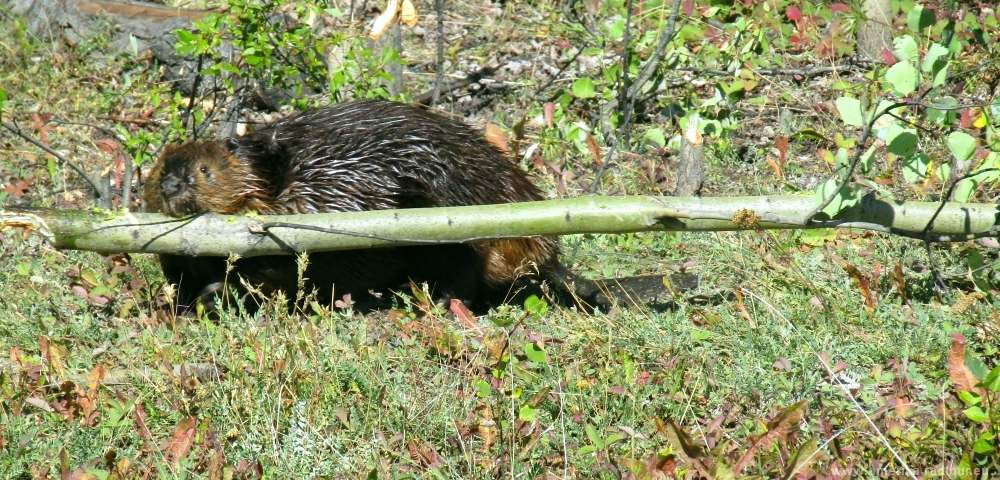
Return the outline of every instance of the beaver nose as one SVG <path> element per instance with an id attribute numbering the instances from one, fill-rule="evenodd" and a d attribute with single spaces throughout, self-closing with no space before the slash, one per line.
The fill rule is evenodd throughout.
<path id="1" fill-rule="evenodd" d="M 179 193 L 182 188 L 182 184 L 179 178 L 175 176 L 168 176 L 162 179 L 161 184 L 161 190 L 162 194 L 165 198 L 169 198 L 174 196 Z"/>

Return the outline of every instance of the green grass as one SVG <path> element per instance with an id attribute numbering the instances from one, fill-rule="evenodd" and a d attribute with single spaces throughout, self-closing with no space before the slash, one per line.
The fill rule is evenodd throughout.
<path id="1" fill-rule="evenodd" d="M 912 240 L 854 232 L 583 235 L 563 238 L 563 262 L 590 277 L 668 272 L 682 268 L 701 277 L 699 289 L 681 294 L 672 310 L 657 312 L 633 304 L 593 316 L 562 305 L 508 306 L 476 316 L 479 327 L 406 296 L 395 310 L 365 314 L 317 305 L 289 312 L 278 299 L 252 316 L 225 310 L 218 319 L 173 316 L 166 304 L 156 259 L 147 255 L 103 257 L 94 253 L 52 250 L 33 235 L 7 230 L 0 243 L 0 478 L 205 478 L 562 478 L 632 478 L 719 476 L 750 452 L 743 475 L 766 479 L 780 476 L 800 452 L 805 475 L 851 470 L 853 478 L 878 477 L 877 464 L 903 475 L 890 447 L 917 473 L 933 477 L 934 469 L 975 461 L 995 476 L 997 454 L 971 454 L 979 435 L 998 432 L 997 407 L 986 421 L 970 421 L 954 384 L 961 371 L 947 360 L 958 333 L 967 340 L 965 363 L 978 373 L 997 364 L 998 302 L 990 290 L 968 309 L 959 308 L 961 296 L 976 290 L 967 274 L 972 245 L 934 246 L 935 261 L 953 296 L 937 299 L 926 254 Z M 7 18 L 1 31 L 0 82 L 12 94 L 3 116 L 24 122 L 37 107 L 87 124 L 97 112 L 130 111 L 136 92 L 77 86 L 79 79 L 137 68 L 120 57 L 69 65 L 66 52 L 28 37 Z M 88 207 L 81 182 L 59 168 L 56 176 L 33 147 L 4 131 L 0 133 L 0 168 L 5 175 L 34 180 L 24 201 L 43 207 Z M 741 164 L 729 150 L 708 162 L 714 191 L 769 193 L 772 171 L 761 162 Z M 86 127 L 63 125 L 51 132 L 52 143 L 88 166 L 109 164 Z M 638 160 L 625 160 L 608 187 L 633 194 L 655 191 Z M 551 172 L 535 172 L 549 190 L 555 187 Z M 892 274 L 898 264 L 906 286 L 901 291 Z M 13 55 L 19 50 L 54 61 L 38 61 Z M 987 268 L 997 262 L 995 254 L 985 252 Z"/>
<path id="2" fill-rule="evenodd" d="M 607 461 L 621 465 L 673 451 L 656 421 L 695 427 L 701 421 L 720 421 L 713 432 L 697 426 L 690 433 L 722 440 L 721 433 L 742 440 L 761 433 L 753 418 L 767 419 L 777 408 L 805 400 L 808 409 L 798 437 L 819 438 L 823 422 L 831 422 L 843 447 L 865 441 L 871 448 L 845 454 L 844 459 L 887 458 L 873 431 L 830 380 L 818 359 L 821 351 L 831 365 L 843 363 L 844 374 L 864 386 L 858 399 L 886 436 L 896 422 L 906 424 L 902 438 L 888 440 L 896 449 L 927 448 L 908 460 L 937 462 L 955 455 L 938 435 L 958 435 L 961 420 L 941 410 L 957 408 L 947 395 L 946 359 L 953 332 L 975 339 L 984 320 L 955 315 L 928 303 L 904 307 L 898 295 L 884 291 L 875 309 L 866 309 L 863 298 L 820 248 L 789 255 L 777 251 L 767 234 L 683 235 L 679 243 L 698 253 L 696 271 L 709 280 L 703 290 L 724 294 L 706 305 L 682 303 L 673 311 L 658 313 L 626 308 L 606 314 L 588 315 L 551 304 L 543 315 L 512 306 L 479 318 L 483 335 L 440 311 L 420 316 L 403 309 L 364 316 L 345 311 L 293 312 L 275 306 L 251 318 L 226 311 L 218 321 L 169 317 L 145 300 L 158 278 L 99 306 L 75 296 L 60 270 L 79 265 L 106 272 L 110 262 L 90 253 L 46 254 L 25 242 L 8 239 L 0 264 L 4 313 L 0 314 L 0 349 L 18 357 L 0 362 L 0 397 L 8 462 L 0 462 L 0 477 L 11 478 L 48 466 L 54 476 L 64 454 L 70 467 L 109 471 L 107 455 L 135 463 L 124 470 L 126 478 L 149 468 L 168 478 L 210 474 L 213 456 L 221 452 L 223 466 L 238 472 L 244 461 L 271 476 L 291 478 L 430 475 L 451 478 L 561 474 L 565 465 L 576 475 L 611 476 Z M 889 239 L 882 258 L 867 257 L 860 269 L 901 256 L 907 242 Z M 175 455 L 168 441 L 184 438 L 182 426 L 193 417 L 191 448 Z M 906 394 L 914 405 L 906 418 L 899 418 L 887 402 Z M 98 364 L 112 380 L 93 391 L 86 382 Z M 907 445 L 906 436 L 926 431 L 942 445 Z M 771 475 L 777 451 L 763 451 L 757 475 Z M 138 273 L 156 271 L 149 257 L 133 258 Z M 742 286 L 747 319 L 731 293 Z M 824 453 L 818 472 L 838 463 Z M 132 280 L 132 273 L 121 273 L 122 284 Z"/>

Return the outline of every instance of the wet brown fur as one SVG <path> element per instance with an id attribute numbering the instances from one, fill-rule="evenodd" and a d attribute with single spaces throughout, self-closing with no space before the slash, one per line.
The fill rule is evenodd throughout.
<path id="1" fill-rule="evenodd" d="M 381 101 L 356 101 L 302 113 L 241 137 L 168 147 L 149 172 L 143 196 L 147 210 L 179 217 L 208 211 L 225 214 L 240 214 L 253 211 L 263 214 L 286 214 L 508 203 L 543 199 L 541 194 L 524 172 L 478 132 L 458 121 L 413 106 Z M 315 288 L 325 302 L 349 292 L 354 300 L 369 298 L 369 291 L 384 293 L 405 285 L 408 281 L 427 282 L 438 298 L 458 298 L 468 302 L 481 298 L 503 297 L 518 278 L 533 267 L 545 272 L 559 270 L 557 238 L 528 238 L 466 244 L 402 247 L 311 254 L 307 288 Z M 186 304 L 199 298 L 209 302 L 226 280 L 224 259 L 161 255 L 161 261 L 167 281 L 179 285 L 179 303 Z M 231 276 L 238 275 L 267 294 L 281 289 L 291 294 L 297 288 L 296 264 L 293 256 L 265 256 L 239 259 Z"/>

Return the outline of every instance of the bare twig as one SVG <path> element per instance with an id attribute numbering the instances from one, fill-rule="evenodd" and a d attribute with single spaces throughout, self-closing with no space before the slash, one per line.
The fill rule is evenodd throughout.
<path id="1" fill-rule="evenodd" d="M 121 208 L 127 210 L 131 210 L 130 206 L 131 202 L 131 191 L 135 170 L 134 168 L 135 164 L 135 160 L 129 156 L 125 155 L 123 151 L 124 160 L 123 160 L 125 169 L 121 197 Z"/>
<path id="2" fill-rule="evenodd" d="M 493 74 L 500 66 L 487 66 L 478 71 L 471 74 L 464 78 L 451 81 L 443 86 L 440 91 L 442 93 L 448 92 L 474 83 Z M 418 104 L 426 105 L 433 100 L 434 93 L 434 89 L 429 91 L 415 97 L 413 101 Z"/>
<path id="3" fill-rule="evenodd" d="M 674 35 L 676 23 L 680 10 L 681 0 L 675 0 L 669 20 L 660 34 L 660 41 L 655 52 L 628 89 L 629 107 L 625 109 L 623 122 L 619 128 L 618 134 L 613 137 L 606 153 L 604 161 L 595 174 L 595 178 L 590 189 L 590 193 L 595 193 L 599 187 L 603 176 L 610 164 L 613 155 L 620 142 L 624 132 L 627 132 L 638 91 L 652 76 L 658 66 L 667 46 Z M 619 100 L 610 100 L 602 110 L 602 116 L 607 116 L 618 107 Z M 627 77 L 628 69 L 623 67 L 622 76 Z M 628 47 L 626 43 L 623 55 L 627 55 Z M 611 132 L 605 132 L 606 135 Z"/>
<path id="4" fill-rule="evenodd" d="M 200 87 L 201 80 L 203 76 L 202 71 L 205 54 L 200 54 L 198 57 L 197 71 L 194 78 L 192 86 L 192 90 L 187 108 L 185 113 L 185 117 L 190 119 L 191 125 L 192 141 L 197 141 L 199 132 L 196 128 L 194 116 L 191 114 L 196 103 L 197 92 Z"/>
<path id="5" fill-rule="evenodd" d="M 830 66 L 820 66 L 804 68 L 766 68 L 753 70 L 760 75 L 784 75 L 799 76 L 807 78 L 824 74 L 855 69 L 857 65 L 853 64 L 849 64 Z M 680 71 L 703 75 L 718 76 L 730 76 L 734 75 L 734 71 L 713 69 L 687 68 L 677 68 L 676 71 Z"/>
<path id="6" fill-rule="evenodd" d="M 437 18 L 436 25 L 436 31 L 437 35 L 436 42 L 437 50 L 435 83 L 431 99 L 432 104 L 435 105 L 439 103 L 443 85 L 444 67 L 444 29 L 443 6 L 443 0 L 435 0 L 435 9 Z"/>
<path id="7" fill-rule="evenodd" d="M 801 219 L 801 225 L 807 225 L 815 216 L 821 212 L 836 198 L 839 193 L 853 177 L 853 173 L 862 156 L 866 150 L 865 147 L 870 136 L 875 123 L 884 113 L 898 108 L 908 106 L 910 102 L 897 102 L 885 109 L 879 115 L 874 115 L 866 124 L 858 141 L 858 145 L 849 163 L 846 171 L 831 194 L 817 207 L 811 212 Z"/>
<path id="8" fill-rule="evenodd" d="M 994 168 L 989 168 L 965 175 L 952 181 L 946 194 L 941 199 L 939 206 L 921 233 L 926 234 L 932 229 L 935 221 L 943 209 L 945 204 L 952 196 L 954 190 L 959 183 L 964 180 L 984 173 L 991 172 L 1000 171 L 1000 169 Z"/>
<path id="9" fill-rule="evenodd" d="M 120 123 L 129 123 L 141 125 L 163 125 L 168 123 L 168 122 L 160 120 L 145 119 L 141 118 L 121 117 L 108 115 L 97 115 L 96 119 L 107 120 Z"/>
<path id="10" fill-rule="evenodd" d="M 92 178 L 78 165 L 57 151 L 45 144 L 20 130 L 16 125 L 6 122 L 0 121 L 0 125 L 29 142 L 35 145 L 55 157 L 60 161 L 71 168 L 79 175 L 90 185 L 96 198 L 103 199 L 104 191 L 93 178 Z"/>

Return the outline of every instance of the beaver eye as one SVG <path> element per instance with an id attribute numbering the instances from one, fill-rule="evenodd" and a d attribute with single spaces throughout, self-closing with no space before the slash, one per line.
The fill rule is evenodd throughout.
<path id="1" fill-rule="evenodd" d="M 200 169 L 199 169 L 202 174 L 207 174 L 208 172 L 208 168 L 205 166 L 201 166 Z"/>

